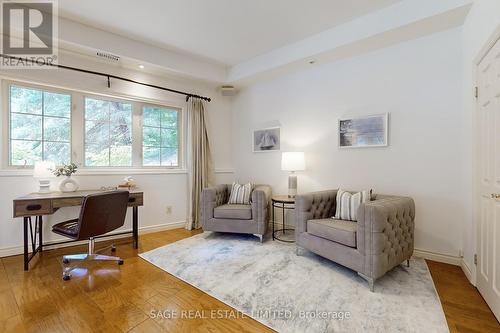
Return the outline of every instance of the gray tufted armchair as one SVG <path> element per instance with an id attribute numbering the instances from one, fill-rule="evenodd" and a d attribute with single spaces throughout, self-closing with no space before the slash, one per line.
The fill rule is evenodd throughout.
<path id="1" fill-rule="evenodd" d="M 227 204 L 228 202 L 231 190 L 231 184 L 225 184 L 203 189 L 201 201 L 201 213 L 202 227 L 204 231 L 228 232 L 254 234 L 262 241 L 267 229 L 269 211 L 268 207 L 272 192 L 271 187 L 267 185 L 255 185 L 251 195 L 251 205 Z"/>
<path id="2" fill-rule="evenodd" d="M 300 248 L 304 248 L 354 270 L 369 283 L 370 291 L 374 291 L 374 282 L 390 270 L 406 260 L 408 265 L 414 249 L 414 230 L 415 206 L 413 198 L 383 195 L 376 195 L 372 201 L 362 204 L 357 212 L 358 222 L 331 219 L 335 215 L 337 190 L 332 190 L 300 195 L 296 197 L 295 217 L 296 225 L 297 256 L 300 252 Z"/>

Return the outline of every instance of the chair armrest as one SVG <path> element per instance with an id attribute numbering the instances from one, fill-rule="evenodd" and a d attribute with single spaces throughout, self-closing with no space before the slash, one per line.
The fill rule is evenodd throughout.
<path id="1" fill-rule="evenodd" d="M 296 238 L 302 233 L 307 231 L 307 221 L 313 219 L 320 219 L 334 217 L 336 206 L 336 200 L 337 190 L 329 190 L 327 191 L 323 191 L 297 195 L 295 199 L 295 226 Z"/>
<path id="2" fill-rule="evenodd" d="M 270 186 L 266 185 L 258 185 L 253 189 L 251 197 L 252 213 L 253 219 L 259 222 L 267 222 L 269 201 L 270 201 L 272 194 L 272 190 Z"/>
<path id="3" fill-rule="evenodd" d="M 209 219 L 213 218 L 215 208 L 228 202 L 228 189 L 226 185 L 216 185 L 218 186 L 205 188 L 202 190 L 201 201 L 201 214 L 202 224 Z"/>
<path id="4" fill-rule="evenodd" d="M 368 202 L 361 205 L 358 211 L 357 247 L 359 252 L 365 255 L 365 266 L 367 275 L 376 279 L 392 268 L 405 260 L 410 258 L 413 253 L 414 245 L 415 209 L 415 204 L 413 199 L 408 197 L 398 197 L 394 196 Z"/>

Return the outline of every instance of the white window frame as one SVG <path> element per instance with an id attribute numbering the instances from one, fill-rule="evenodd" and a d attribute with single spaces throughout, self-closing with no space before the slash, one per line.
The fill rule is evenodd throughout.
<path id="1" fill-rule="evenodd" d="M 1 156 L 5 157 L 6 165 L 10 168 L 22 169 L 23 168 L 33 168 L 35 165 L 30 165 L 24 166 L 11 164 L 11 98 L 11 87 L 14 86 L 22 88 L 37 90 L 42 92 L 56 93 L 68 95 L 70 96 L 70 105 L 73 105 L 73 95 L 69 92 L 61 89 L 50 87 L 27 83 L 13 81 L 9 81 L 8 83 L 2 86 L 2 90 L 5 102 L 4 110 L 6 110 L 4 132 L 6 135 L 1 136 L 5 139 L 4 149 L 2 150 L 6 153 Z M 73 114 L 70 111 L 70 137 L 69 141 L 70 147 L 70 161 L 71 163 L 72 147 Z M 44 130 L 42 127 L 42 144 L 45 141 L 43 137 Z M 43 145 L 42 147 L 42 157 L 43 155 Z M 40 116 L 44 117 L 43 112 Z M 43 118 L 42 120 L 42 125 L 43 127 Z"/>
<path id="2" fill-rule="evenodd" d="M 82 123 L 83 129 L 83 138 L 82 167 L 87 168 L 129 168 L 134 166 L 134 140 L 137 139 L 133 136 L 138 132 L 134 128 L 134 123 L 133 125 L 134 117 L 134 102 L 127 100 L 110 97 L 106 97 L 97 95 L 85 94 L 83 97 L 83 111 L 82 109 L 83 119 Z M 111 102 L 116 102 L 126 104 L 130 104 L 132 108 L 131 117 L 131 129 L 130 127 L 132 142 L 131 149 L 132 147 L 131 162 L 131 166 L 89 166 L 85 165 L 86 151 L 86 130 L 85 108 L 86 104 L 85 102 L 87 98 L 97 100 Z"/>
<path id="3" fill-rule="evenodd" d="M 0 136 L 2 140 L 0 156 L 2 157 L 1 170 L 11 171 L 24 169 L 29 170 L 34 166 L 16 166 L 10 164 L 10 89 L 11 85 L 58 93 L 69 94 L 71 98 L 71 136 L 70 140 L 71 150 L 71 161 L 79 165 L 79 174 L 138 174 L 145 173 L 149 174 L 164 173 L 185 173 L 187 166 L 186 157 L 187 127 L 187 117 L 184 105 L 174 102 L 156 100 L 120 94 L 105 94 L 97 92 L 83 91 L 71 88 L 35 83 L 30 81 L 14 80 L 0 77 L 1 83 L 1 103 L 4 111 L 1 116 Z M 107 167 L 103 166 L 84 166 L 85 144 L 85 125 L 84 110 L 86 97 L 98 99 L 111 100 L 132 104 L 132 166 Z M 142 149 L 143 139 L 142 132 L 143 124 L 142 111 L 144 106 L 153 106 L 178 110 L 179 114 L 178 121 L 178 150 L 179 166 L 143 166 L 143 153 Z"/>
<path id="4" fill-rule="evenodd" d="M 182 129 L 182 124 L 184 123 L 183 119 L 183 114 L 182 109 L 175 107 L 168 106 L 164 105 L 149 103 L 142 103 L 141 108 L 141 153 L 143 150 L 143 134 L 142 136 L 144 126 L 143 121 L 144 118 L 142 117 L 145 107 L 154 107 L 175 110 L 178 112 L 177 132 L 178 140 L 178 157 L 177 166 L 142 166 L 145 168 L 166 167 L 171 168 L 178 168 L 182 165 L 183 157 L 183 153 L 181 147 L 181 141 L 183 141 L 183 135 L 184 131 Z M 143 153 L 141 156 L 141 166 L 143 162 Z M 161 153 L 161 144 L 160 146 L 160 155 Z M 160 159 L 161 161 L 161 156 Z"/>

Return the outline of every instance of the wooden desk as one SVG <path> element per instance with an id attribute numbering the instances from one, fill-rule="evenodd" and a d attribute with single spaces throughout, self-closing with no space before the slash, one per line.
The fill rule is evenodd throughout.
<path id="1" fill-rule="evenodd" d="M 60 192 L 42 193 L 32 193 L 25 196 L 19 197 L 13 200 L 13 217 L 23 217 L 24 227 L 24 269 L 26 272 L 29 268 L 29 261 L 39 252 L 43 252 L 43 246 L 55 245 L 72 242 L 68 241 L 47 244 L 43 244 L 42 231 L 42 216 L 54 214 L 59 208 L 75 206 L 79 206 L 82 204 L 84 197 L 90 194 L 101 193 L 104 191 L 98 190 L 87 190 L 65 193 Z M 132 221 L 132 231 L 122 232 L 114 235 L 133 233 L 133 244 L 134 248 L 138 248 L 138 207 L 143 205 L 143 192 L 130 190 L 129 201 L 128 207 L 132 207 L 133 212 Z M 28 240 L 31 241 L 32 252 L 30 256 L 28 251 Z M 35 217 L 35 224 L 33 230 L 32 217 Z M 103 235 L 95 238 L 103 237 L 107 236 Z M 38 239 L 38 248 L 37 245 L 37 237 Z"/>

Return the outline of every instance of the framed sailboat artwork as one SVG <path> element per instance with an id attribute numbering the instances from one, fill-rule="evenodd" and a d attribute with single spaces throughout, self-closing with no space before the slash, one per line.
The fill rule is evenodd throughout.
<path id="1" fill-rule="evenodd" d="M 280 151 L 280 127 L 269 128 L 256 130 L 253 131 L 253 152 L 265 152 Z"/>

